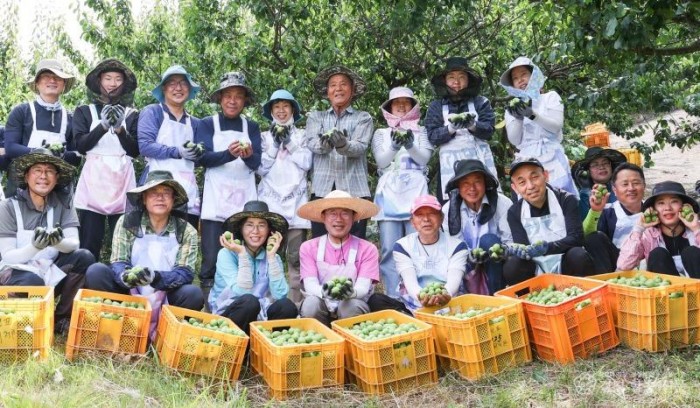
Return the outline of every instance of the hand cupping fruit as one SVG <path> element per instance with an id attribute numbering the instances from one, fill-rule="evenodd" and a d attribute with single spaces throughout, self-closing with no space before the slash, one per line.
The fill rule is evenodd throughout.
<path id="1" fill-rule="evenodd" d="M 562 290 L 557 290 L 553 284 L 550 284 L 549 286 L 539 291 L 532 292 L 525 297 L 525 300 L 542 305 L 550 306 L 559 304 L 569 299 L 584 294 L 583 290 L 577 286 L 568 287 Z M 580 306 L 582 307 L 587 306 L 586 305 Z"/>
<path id="2" fill-rule="evenodd" d="M 693 220 L 694 212 L 692 206 L 689 204 L 684 204 L 681 210 L 680 215 L 684 220 L 688 222 L 692 222 Z"/>
<path id="3" fill-rule="evenodd" d="M 343 276 L 335 277 L 328 281 L 329 282 L 324 282 L 322 287 L 325 293 L 332 299 L 338 300 L 342 300 L 346 299 L 351 295 L 354 290 L 352 280 Z"/>
<path id="4" fill-rule="evenodd" d="M 464 113 L 454 114 L 450 114 L 448 117 L 448 121 L 455 125 L 458 124 L 465 124 L 470 122 L 475 119 L 475 115 L 472 114 L 468 112 L 462 112 Z"/>
<path id="5" fill-rule="evenodd" d="M 244 337 L 245 333 L 241 330 L 237 328 L 230 326 L 226 320 L 222 319 L 214 319 L 205 324 L 202 319 L 191 317 L 188 319 L 183 319 L 182 323 L 188 324 L 195 327 L 202 328 L 219 332 Z M 203 342 L 216 344 L 220 345 L 220 341 L 215 339 L 209 339 L 212 341 L 205 341 Z"/>
<path id="6" fill-rule="evenodd" d="M 414 323 L 403 323 L 399 324 L 392 318 L 385 319 L 380 319 L 376 321 L 369 320 L 358 323 L 347 329 L 354 335 L 364 340 L 375 340 L 382 339 L 393 336 L 405 334 L 419 330 L 419 327 Z"/>
<path id="7" fill-rule="evenodd" d="M 447 295 L 449 294 L 443 283 L 437 282 L 432 282 L 425 287 L 421 289 L 418 295 L 419 300 L 423 300 L 425 298 L 440 295 Z"/>
<path id="8" fill-rule="evenodd" d="M 204 150 L 204 146 L 200 143 L 196 144 L 191 141 L 190 141 L 183 143 L 183 147 L 184 147 L 189 150 L 198 155 L 199 155 L 203 154 Z"/>
<path id="9" fill-rule="evenodd" d="M 288 329 L 272 331 L 261 327 L 259 329 L 265 337 L 269 339 L 277 346 L 283 346 L 305 344 L 319 344 L 328 342 L 326 336 L 313 330 L 304 330 L 292 327 Z"/>
<path id="10" fill-rule="evenodd" d="M 644 211 L 643 216 L 644 218 L 644 222 L 648 224 L 651 223 L 659 221 L 658 214 L 658 212 L 653 209 L 651 207 Z"/>
<path id="11" fill-rule="evenodd" d="M 499 244 L 493 244 L 489 249 L 489 255 L 491 259 L 495 261 L 503 259 L 503 258 L 505 254 L 505 247 Z"/>
<path id="12" fill-rule="evenodd" d="M 594 195 L 596 203 L 600 204 L 603 198 L 607 193 L 608 195 L 608 190 L 605 185 L 601 184 L 596 184 L 592 192 Z"/>
<path id="13" fill-rule="evenodd" d="M 334 127 L 326 132 L 321 134 L 319 134 L 320 141 L 323 143 L 331 144 L 330 143 L 331 137 L 332 137 L 336 129 Z"/>
<path id="14" fill-rule="evenodd" d="M 531 107 L 532 105 L 532 101 L 533 100 L 529 99 L 527 101 L 522 99 L 518 97 L 515 97 L 510 100 L 507 107 L 511 111 L 515 110 L 519 108 Z"/>

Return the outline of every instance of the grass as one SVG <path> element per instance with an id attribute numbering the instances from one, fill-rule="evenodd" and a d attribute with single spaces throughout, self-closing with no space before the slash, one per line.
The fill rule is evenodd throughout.
<path id="1" fill-rule="evenodd" d="M 99 355 L 83 357 L 69 363 L 63 356 L 65 339 L 59 338 L 46 362 L 28 361 L 5 366 L 0 381 L 0 406 L 9 407 L 261 407 L 295 406 L 318 407 L 340 406 L 345 407 L 466 407 L 661 407 L 700 406 L 700 357 L 697 347 L 665 353 L 642 353 L 620 347 L 604 355 L 563 366 L 537 361 L 476 382 L 464 381 L 455 373 L 441 373 L 437 386 L 418 388 L 401 395 L 367 396 L 352 385 L 308 391 L 301 398 L 283 402 L 269 400 L 263 380 L 244 365 L 240 381 L 229 384 L 198 377 L 184 376 L 159 365 L 154 357 L 133 358 Z"/>

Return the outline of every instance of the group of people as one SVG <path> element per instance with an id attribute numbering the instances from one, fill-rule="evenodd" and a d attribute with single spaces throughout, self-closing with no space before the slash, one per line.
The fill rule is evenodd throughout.
<path id="1" fill-rule="evenodd" d="M 323 69 L 312 82 L 316 93 L 331 104 L 327 110 L 306 113 L 306 129 L 296 127 L 304 112 L 301 105 L 288 90 L 277 89 L 261 107 L 270 130 L 264 131 L 242 111 L 257 102 L 242 72 L 226 72 L 210 98 L 221 110 L 203 120 L 189 115 L 185 106 L 201 89 L 183 66 L 168 67 L 151 93 L 157 101 L 139 111 L 132 105 L 138 79 L 129 68 L 115 58 L 102 61 L 85 77 L 90 101 L 70 115 L 59 99 L 76 81 L 56 60 L 41 60 L 30 84 L 37 98 L 12 109 L 4 130 L 4 165 L 8 167 L 4 201 L 0 202 L 0 285 L 52 285 L 60 296 L 56 311 L 56 331 L 65 332 L 70 325 L 71 301 L 80 287 L 148 297 L 154 307 L 152 330 L 162 303 L 228 316 L 247 333 L 251 320 L 313 317 L 328 325 L 332 320 L 390 308 L 409 314 L 422 306 L 441 306 L 460 293 L 490 294 L 543 272 L 584 276 L 638 267 L 643 260 L 648 270 L 700 278 L 698 205 L 677 182 L 658 183 L 645 201 L 644 171 L 613 149 L 592 148 L 571 169 L 561 144 L 564 108 L 556 91 L 543 92 L 545 76 L 529 58 L 518 57 L 501 76 L 500 84 L 513 99 L 505 108 L 507 138 L 519 150 L 509 170 L 513 199 L 502 194 L 489 142 L 495 130 L 495 112 L 480 90 L 482 78 L 462 57 L 449 58 L 431 81 L 438 98 L 430 103 L 421 127 L 421 107 L 411 88 L 394 87 L 380 109 L 387 126 L 375 130 L 372 116 L 352 106 L 367 88 L 361 77 L 343 65 Z M 435 150 L 439 157 L 438 189 L 430 196 L 426 167 Z M 380 175 L 374 195 L 368 185 L 367 150 L 371 147 Z M 369 218 L 378 223 L 379 248 L 364 238 Z M 98 263 L 108 230 L 111 237 L 110 264 Z M 435 296 L 421 296 L 421 289 L 437 281 L 446 289 Z M 132 159 L 142 155 L 147 164 L 137 183 Z M 195 167 L 204 167 L 203 190 L 197 180 Z M 374 290 L 381 281 L 384 291 Z"/>

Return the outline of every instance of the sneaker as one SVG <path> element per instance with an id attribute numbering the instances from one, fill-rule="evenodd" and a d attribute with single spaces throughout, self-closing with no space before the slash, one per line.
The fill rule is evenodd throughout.
<path id="1" fill-rule="evenodd" d="M 55 323 L 54 332 L 56 335 L 63 336 L 67 336 L 68 333 L 70 328 L 70 318 L 64 317 L 65 318 L 58 319 Z"/>

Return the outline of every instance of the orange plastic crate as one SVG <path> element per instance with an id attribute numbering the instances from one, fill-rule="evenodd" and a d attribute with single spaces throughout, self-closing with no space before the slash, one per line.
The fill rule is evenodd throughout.
<path id="1" fill-rule="evenodd" d="M 183 319 L 196 318 L 206 324 L 215 319 L 223 319 L 232 327 L 239 329 L 230 319 L 219 316 L 164 304 L 159 317 L 159 323 L 157 329 L 156 348 L 161 364 L 182 372 L 233 381 L 238 379 L 248 343 L 248 336 L 240 336 L 193 326 L 183 322 Z M 201 342 L 203 337 L 221 340 L 221 345 Z"/>
<path id="2" fill-rule="evenodd" d="M 342 386 L 344 382 L 344 342 L 343 338 L 315 319 L 309 318 L 251 322 L 250 327 L 250 362 L 255 371 L 261 374 L 270 388 L 270 393 L 274 399 L 283 399 L 300 396 L 306 389 L 333 386 Z M 282 346 L 277 346 L 261 332 L 260 328 L 275 331 L 294 327 L 303 330 L 313 330 L 325 336 L 328 340 L 324 343 Z"/>
<path id="3" fill-rule="evenodd" d="M 74 300 L 69 333 L 66 345 L 66 358 L 71 361 L 77 354 L 88 351 L 94 351 L 129 354 L 145 354 L 148 338 L 148 334 L 152 310 L 147 298 L 85 289 L 80 289 Z M 122 302 L 136 302 L 145 306 L 145 310 L 85 301 L 82 299 L 96 297 Z M 107 319 L 100 316 L 101 312 L 121 314 L 123 317 L 118 320 Z"/>
<path id="4" fill-rule="evenodd" d="M 641 167 L 643 165 L 643 161 L 641 153 L 637 149 L 631 148 L 617 148 L 617 150 L 626 156 L 627 162 L 634 164 Z"/>
<path id="5" fill-rule="evenodd" d="M 444 367 L 458 370 L 462 377 L 472 380 L 476 380 L 488 374 L 496 374 L 507 368 L 530 362 L 532 359 L 522 302 L 514 299 L 468 294 L 453 298 L 446 306 L 418 309 L 415 314 L 417 318 L 432 325 L 434 329 L 437 353 Z M 491 306 L 494 310 L 475 317 L 463 320 L 449 316 L 453 314 L 468 311 L 471 307 L 481 309 Z"/>
<path id="6" fill-rule="evenodd" d="M 375 395 L 393 392 L 398 393 L 421 386 L 434 385 L 437 381 L 437 371 L 433 329 L 429 324 L 393 310 L 386 310 L 344 319 L 332 322 L 332 328 L 346 340 L 346 364 L 350 381 L 358 385 L 364 392 Z M 399 324 L 414 323 L 420 330 L 387 338 L 369 341 L 357 337 L 348 330 L 355 324 L 370 320 L 375 321 L 392 318 Z"/>
<path id="7" fill-rule="evenodd" d="M 577 296 L 557 305 L 549 306 L 537 304 L 523 299 L 530 339 L 541 359 L 552 362 L 569 363 L 578 358 L 586 358 L 592 355 L 603 352 L 617 346 L 619 342 L 614 325 L 612 312 L 607 298 L 608 284 L 595 280 L 555 274 L 544 274 L 496 292 L 496 295 L 514 298 L 523 298 L 531 292 L 538 291 L 552 284 L 559 290 L 575 285 L 584 290 L 584 294 Z M 587 299 L 591 299 L 591 304 L 579 310 L 575 306 Z"/>
<path id="8" fill-rule="evenodd" d="M 5 364 L 29 358 L 45 359 L 48 355 L 52 343 L 54 310 L 54 289 L 50 287 L 28 286 L 0 286 L 0 311 L 4 312 L 0 316 L 0 363 Z"/>
<path id="9" fill-rule="evenodd" d="M 606 147 L 610 145 L 609 138 L 609 132 L 605 124 L 599 122 L 589 125 L 585 126 L 585 130 L 580 134 L 583 138 L 584 144 L 588 147 L 600 146 L 601 147 Z"/>
<path id="10" fill-rule="evenodd" d="M 670 286 L 651 288 L 641 288 L 609 283 L 608 299 L 612 309 L 620 341 L 632 349 L 656 352 L 698 344 L 700 337 L 698 331 L 700 327 L 699 315 L 700 309 L 700 280 L 660 274 L 644 271 L 621 271 L 612 273 L 597 275 L 590 278 L 604 281 L 619 277 L 633 277 L 639 273 L 649 278 L 657 275 L 672 282 Z M 679 292 L 683 293 L 682 297 L 670 299 L 669 294 Z"/>

